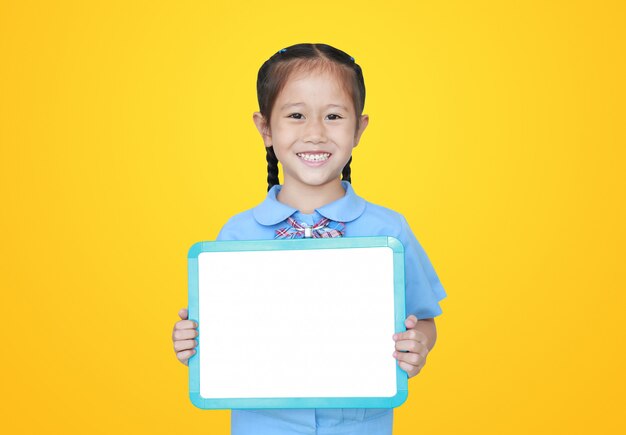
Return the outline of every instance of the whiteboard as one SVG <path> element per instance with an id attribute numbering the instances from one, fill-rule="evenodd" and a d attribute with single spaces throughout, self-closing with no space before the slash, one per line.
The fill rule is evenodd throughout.
<path id="1" fill-rule="evenodd" d="M 350 238 L 198 242 L 189 250 L 189 318 L 198 322 L 199 331 L 197 353 L 189 360 L 190 398 L 194 404 L 202 409 L 291 408 L 379 408 L 400 406 L 407 398 L 407 376 L 392 356 L 396 346 L 391 335 L 405 330 L 404 273 L 404 254 L 402 244 L 394 237 L 354 237 Z"/>

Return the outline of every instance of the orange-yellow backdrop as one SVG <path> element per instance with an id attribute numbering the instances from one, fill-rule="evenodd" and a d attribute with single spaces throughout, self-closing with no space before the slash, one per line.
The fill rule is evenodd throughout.
<path id="1" fill-rule="evenodd" d="M 179 308 L 186 305 L 186 252 L 193 242 L 213 239 L 228 216 L 257 204 L 265 195 L 263 147 L 250 117 L 257 107 L 254 81 L 259 67 L 276 50 L 298 42 L 325 42 L 351 53 L 364 70 L 370 125 L 354 155 L 353 184 L 362 197 L 404 213 L 429 255 L 448 293 L 438 325 L 439 339 L 422 374 L 410 381 L 410 399 L 395 412 L 395 434 L 624 433 L 624 419 L 617 416 L 624 407 L 625 178 L 624 3 L 619 1 L 537 1 L 377 2 L 307 2 L 2 1 L 0 8 L 0 143 L 2 348 L 0 426 L 2 433 L 219 433 L 228 434 L 230 411 L 202 411 L 192 407 L 187 394 L 187 370 L 175 360 L 169 336 Z"/>

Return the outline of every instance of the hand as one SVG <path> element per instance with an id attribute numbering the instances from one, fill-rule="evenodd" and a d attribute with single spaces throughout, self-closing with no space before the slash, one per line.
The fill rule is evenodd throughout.
<path id="1" fill-rule="evenodd" d="M 409 378 L 418 374 L 424 366 L 429 351 L 427 345 L 429 340 L 424 333 L 416 329 L 419 320 L 413 315 L 409 315 L 405 321 L 407 331 L 395 334 L 393 338 L 396 343 L 395 348 L 396 350 L 393 355 L 398 361 L 400 368 L 407 372 Z"/>
<path id="2" fill-rule="evenodd" d="M 197 323 L 188 319 L 188 310 L 184 308 L 179 311 L 178 315 L 181 319 L 174 326 L 172 338 L 177 358 L 184 364 L 188 366 L 188 359 L 196 353 L 195 348 L 198 344 L 194 337 L 198 337 Z"/>

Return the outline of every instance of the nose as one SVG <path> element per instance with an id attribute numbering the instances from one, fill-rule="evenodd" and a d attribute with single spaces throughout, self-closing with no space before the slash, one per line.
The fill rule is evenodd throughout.
<path id="1" fill-rule="evenodd" d="M 313 116 L 307 123 L 305 128 L 305 132 L 304 141 L 307 142 L 317 143 L 326 142 L 327 138 L 326 137 L 325 127 L 323 121 Z"/>

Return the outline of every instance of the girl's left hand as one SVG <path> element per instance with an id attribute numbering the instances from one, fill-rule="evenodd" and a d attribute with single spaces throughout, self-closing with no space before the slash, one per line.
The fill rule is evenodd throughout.
<path id="1" fill-rule="evenodd" d="M 395 348 L 396 350 L 393 355 L 398 361 L 400 367 L 407 372 L 409 378 L 418 374 L 424 366 L 429 352 L 427 345 L 428 340 L 425 334 L 416 329 L 418 319 L 413 315 L 409 315 L 405 321 L 407 331 L 394 334 L 393 338 L 396 343 Z"/>

